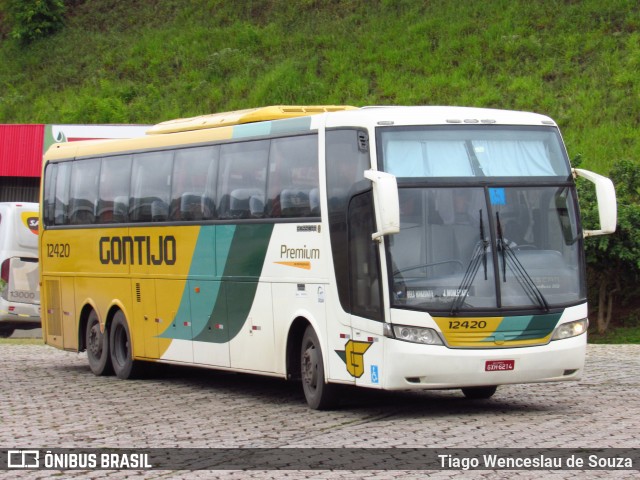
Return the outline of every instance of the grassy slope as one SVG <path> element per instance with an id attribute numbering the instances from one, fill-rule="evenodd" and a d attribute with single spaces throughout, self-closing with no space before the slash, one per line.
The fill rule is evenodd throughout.
<path id="1" fill-rule="evenodd" d="M 562 125 L 570 156 L 583 155 L 585 166 L 605 173 L 616 158 L 640 158 L 637 129 L 640 116 L 640 9 L 635 1 L 622 0 L 550 1 L 513 0 L 475 1 L 441 0 L 428 1 L 274 1 L 174 0 L 135 2 L 96 0 L 73 7 L 65 29 L 53 37 L 23 48 L 6 39 L 0 47 L 0 122 L 88 123 L 99 122 L 153 123 L 171 118 L 270 104 L 453 104 L 529 110 L 550 114 Z"/>
<path id="2" fill-rule="evenodd" d="M 555 117 L 563 130 L 570 156 L 582 155 L 586 167 L 605 173 L 616 158 L 640 159 L 638 124 L 640 116 L 640 9 L 636 1 L 622 0 L 547 1 L 515 0 L 469 1 L 299 0 L 285 1 L 171 0 L 134 2 L 97 0 L 80 4 L 71 11 L 65 28 L 57 35 L 23 48 L 6 38 L 0 46 L 0 122 L 85 123 L 152 123 L 172 118 L 271 104 L 443 104 L 480 106 L 537 111 Z"/>

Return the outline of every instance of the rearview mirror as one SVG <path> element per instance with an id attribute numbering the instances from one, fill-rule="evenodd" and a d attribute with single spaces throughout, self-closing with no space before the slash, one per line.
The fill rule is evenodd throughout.
<path id="1" fill-rule="evenodd" d="M 385 235 L 394 234 L 398 233 L 400 229 L 399 210 L 399 198 L 396 177 L 388 173 L 374 170 L 366 170 L 364 173 L 365 178 L 371 180 L 373 185 L 374 201 L 376 216 L 376 223 L 378 231 L 372 235 L 372 239 L 376 240 Z"/>
<path id="2" fill-rule="evenodd" d="M 595 184 L 600 226 L 600 230 L 584 230 L 583 235 L 585 237 L 615 233 L 617 218 L 617 210 L 615 190 L 613 183 L 610 179 L 596 173 L 586 170 L 574 168 L 572 170 L 575 177 L 582 177 Z"/>

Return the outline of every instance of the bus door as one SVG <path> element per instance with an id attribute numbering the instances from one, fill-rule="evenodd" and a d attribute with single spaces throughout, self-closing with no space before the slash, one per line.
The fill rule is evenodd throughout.
<path id="1" fill-rule="evenodd" d="M 326 158 L 327 208 L 332 257 L 335 275 L 335 287 L 340 304 L 327 304 L 328 369 L 330 379 L 371 386 L 379 386 L 382 360 L 382 330 L 383 326 L 382 285 L 380 270 L 379 243 L 371 239 L 375 228 L 372 182 L 365 177 L 364 172 L 370 169 L 369 136 L 365 130 L 349 128 L 326 131 Z"/>
<path id="2" fill-rule="evenodd" d="M 134 320 L 131 327 L 133 339 L 133 353 L 134 357 L 142 357 L 152 359 L 156 359 L 160 356 L 158 339 L 157 336 L 161 327 L 160 320 L 157 315 L 155 280 L 147 278 L 145 279 L 136 279 L 133 283 L 134 293 L 133 298 L 136 298 L 133 304 Z"/>
<path id="3" fill-rule="evenodd" d="M 384 314 L 382 298 L 382 283 L 379 250 L 379 243 L 371 238 L 375 230 L 375 219 L 373 205 L 373 193 L 369 190 L 353 197 L 350 202 L 348 212 L 348 232 L 349 277 L 352 338 L 345 346 L 346 362 L 347 369 L 354 378 L 357 385 L 379 387 L 383 354 L 382 330 Z"/>

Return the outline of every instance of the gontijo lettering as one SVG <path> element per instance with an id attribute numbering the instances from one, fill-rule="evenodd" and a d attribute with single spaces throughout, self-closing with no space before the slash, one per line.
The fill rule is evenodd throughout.
<path id="1" fill-rule="evenodd" d="M 104 236 L 99 239 L 99 259 L 102 264 L 127 265 L 174 265 L 176 261 L 176 240 L 174 236 L 169 235 L 167 236 L 158 236 L 157 239 L 147 236 L 116 236 L 112 237 Z"/>

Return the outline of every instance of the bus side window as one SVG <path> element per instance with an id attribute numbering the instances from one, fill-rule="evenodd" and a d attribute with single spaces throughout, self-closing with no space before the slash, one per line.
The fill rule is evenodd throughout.
<path id="1" fill-rule="evenodd" d="M 103 159 L 100 177 L 99 197 L 96 214 L 97 214 L 97 223 L 124 223 L 128 221 L 129 199 L 129 190 L 131 178 L 131 169 L 132 157 L 128 155 L 113 157 L 107 157 Z"/>
<path id="2" fill-rule="evenodd" d="M 204 147 L 186 148 L 177 150 L 175 156 L 173 170 L 172 190 L 169 216 L 171 220 L 182 221 L 193 221 L 206 220 L 215 218 L 215 188 L 217 177 L 217 168 L 219 160 L 219 146 L 206 146 Z"/>
<path id="3" fill-rule="evenodd" d="M 351 310 L 353 314 L 379 321 L 383 320 L 381 287 L 380 278 L 379 256 L 376 242 L 372 240 L 372 234 L 375 232 L 372 191 L 354 196 L 349 206 L 349 250 L 351 301 Z"/>
<path id="4" fill-rule="evenodd" d="M 232 191 L 229 197 L 229 208 L 228 213 L 231 218 L 249 218 L 262 216 L 262 212 L 260 210 L 264 208 L 263 195 L 263 190 L 247 188 L 240 188 Z"/>
<path id="5" fill-rule="evenodd" d="M 58 168 L 58 164 L 48 164 L 45 170 L 45 177 L 43 197 L 43 220 L 45 225 L 54 225 L 55 203 L 55 184 Z"/>
<path id="6" fill-rule="evenodd" d="M 75 160 L 72 164 L 70 197 L 69 206 L 69 223 L 73 225 L 78 225 L 93 224 L 95 220 L 95 216 L 98 191 L 98 184 L 100 168 L 100 159 Z"/>
<path id="7" fill-rule="evenodd" d="M 218 215 L 220 219 L 250 218 L 252 216 L 250 205 L 252 196 L 257 197 L 254 201 L 254 208 L 259 208 L 257 200 L 263 200 L 265 195 L 267 176 L 267 167 L 269 151 L 269 140 L 264 140 L 224 144 L 220 151 L 220 166 L 217 187 L 217 197 Z M 260 211 L 255 213 L 260 216 Z"/>
<path id="8" fill-rule="evenodd" d="M 279 138 L 272 140 L 271 145 L 269 162 L 269 172 L 266 213 L 271 217 L 299 217 L 320 216 L 318 165 L 318 139 L 317 134 Z"/>
<path id="9" fill-rule="evenodd" d="M 54 225 L 64 225 L 68 224 L 69 183 L 71 170 L 71 162 L 58 163 L 58 170 L 56 178 L 54 216 Z"/>
<path id="10" fill-rule="evenodd" d="M 326 134 L 326 167 L 327 197 L 329 225 L 332 254 L 340 302 L 343 310 L 347 312 L 351 312 L 350 285 L 350 272 L 347 249 L 343 247 L 348 244 L 348 234 L 347 225 L 349 200 L 356 194 L 371 188 L 371 182 L 364 179 L 364 171 L 370 167 L 370 160 L 368 150 L 362 149 L 358 137 L 359 131 L 355 129 L 328 130 Z"/>
<path id="11" fill-rule="evenodd" d="M 173 165 L 173 151 L 161 151 L 159 152 L 151 152 L 134 155 L 131 185 L 130 221 L 138 222 L 165 221 L 168 216 L 168 208 L 171 191 L 171 177 Z"/>

